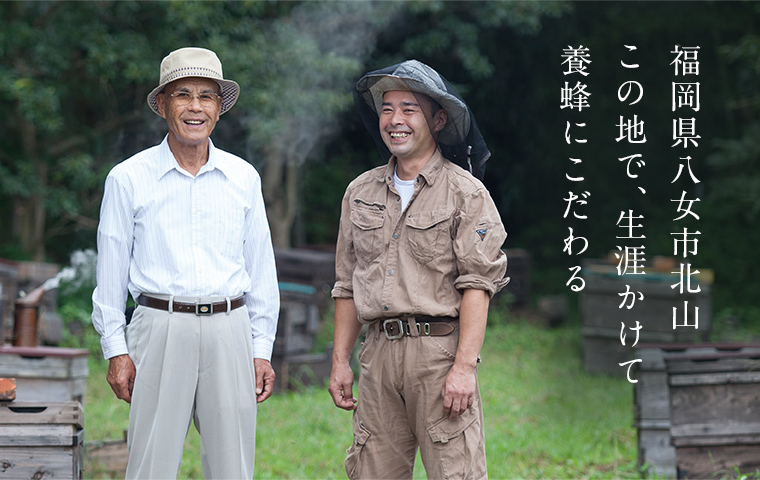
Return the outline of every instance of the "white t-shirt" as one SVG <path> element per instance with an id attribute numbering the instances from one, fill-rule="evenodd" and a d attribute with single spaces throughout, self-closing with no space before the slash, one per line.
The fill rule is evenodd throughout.
<path id="1" fill-rule="evenodd" d="M 415 180 L 402 180 L 397 176 L 395 168 L 394 170 L 394 185 L 396 189 L 399 193 L 401 197 L 402 207 L 402 211 L 405 210 L 408 203 L 414 192 Z"/>

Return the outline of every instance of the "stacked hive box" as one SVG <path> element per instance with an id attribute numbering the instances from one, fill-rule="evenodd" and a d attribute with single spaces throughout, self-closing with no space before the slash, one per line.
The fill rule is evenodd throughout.
<path id="1" fill-rule="evenodd" d="M 18 347 L 3 345 L 0 349 L 0 377 L 15 378 L 17 387 L 16 401 L 78 401 L 84 404 L 88 371 L 87 359 L 89 352 L 83 349 L 73 349 L 53 347 Z"/>
<path id="2" fill-rule="evenodd" d="M 683 344 L 666 343 L 662 344 L 639 344 L 636 348 L 636 357 L 641 359 L 634 376 L 637 381 L 634 385 L 634 420 L 638 435 L 638 466 L 648 465 L 652 473 L 669 478 L 675 478 L 677 474 L 676 465 L 676 449 L 671 445 L 670 430 L 670 397 L 665 358 L 673 359 L 698 355 L 714 355 L 738 353 L 751 354 L 760 354 L 760 344 L 734 343 L 715 343 Z"/>
<path id="3" fill-rule="evenodd" d="M 51 478 L 60 479 L 82 479 L 82 470 L 84 413 L 80 402 L 20 402 L 0 403 L 0 463 L 3 478 L 23 479 Z"/>
<path id="4" fill-rule="evenodd" d="M 637 335 L 639 343 L 699 342 L 706 339 L 711 327 L 711 272 L 703 268 L 701 276 L 692 279 L 692 288 L 698 281 L 701 292 L 680 294 L 678 289 L 671 288 L 679 279 L 678 275 L 647 270 L 641 275 L 618 275 L 614 266 L 588 262 L 584 265 L 583 274 L 585 286 L 580 295 L 580 308 L 582 317 L 583 359 L 585 369 L 591 373 L 604 373 L 620 376 L 627 375 L 627 368 L 619 365 L 636 359 L 632 346 Z M 678 315 L 683 315 L 686 300 L 690 316 L 694 314 L 695 308 L 699 308 L 698 328 L 690 327 L 673 328 L 673 308 L 677 309 Z M 624 306 L 620 306 L 626 299 L 620 295 L 628 290 L 637 297 L 631 309 L 626 307 L 632 303 L 629 298 Z M 625 327 L 627 340 L 625 346 L 621 341 L 621 325 Z M 637 334 L 629 330 L 641 326 Z M 639 293 L 643 295 L 644 299 L 639 299 Z"/>
<path id="5" fill-rule="evenodd" d="M 670 430 L 671 442 L 675 450 L 678 478 L 701 479 L 715 478 L 720 474 L 733 473 L 734 467 L 743 473 L 753 473 L 760 468 L 760 354 L 734 353 L 715 355 L 665 357 L 668 379 L 670 403 Z"/>
<path id="6" fill-rule="evenodd" d="M 319 330 L 322 316 L 326 311 L 330 297 L 329 293 L 335 279 L 335 253 L 301 249 L 275 250 L 279 281 L 280 301 L 280 313 L 272 360 L 273 366 L 277 375 L 276 390 L 307 384 L 320 384 L 329 375 L 331 360 L 329 351 L 313 353 L 315 336 Z"/>

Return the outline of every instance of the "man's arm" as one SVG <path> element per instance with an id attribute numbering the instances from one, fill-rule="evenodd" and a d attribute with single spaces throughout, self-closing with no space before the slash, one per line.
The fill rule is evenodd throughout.
<path id="1" fill-rule="evenodd" d="M 96 271 L 97 285 L 92 295 L 93 305 L 92 320 L 94 328 L 100 335 L 104 358 L 110 358 L 128 353 L 124 331 L 126 322 L 124 309 L 128 293 L 129 270 L 133 243 L 134 226 L 131 190 L 123 186 L 118 174 L 112 173 L 106 178 L 97 234 L 97 247 L 98 255 Z"/>
<path id="2" fill-rule="evenodd" d="M 97 286 L 93 293 L 93 307 L 92 320 L 94 328 L 101 336 L 101 344 L 104 357 L 110 361 L 106 378 L 117 398 L 130 404 L 136 372 L 134 364 L 129 356 L 124 331 L 126 323 L 124 308 L 126 302 L 134 223 L 133 219 L 131 190 L 125 188 L 119 180 L 120 176 L 112 171 L 106 179 L 97 235 L 98 257 L 96 272 L 97 278 Z"/>
<path id="3" fill-rule="evenodd" d="M 335 298 L 335 320 L 332 367 L 328 390 L 336 406 L 349 411 L 356 409 L 356 400 L 353 396 L 352 389 L 354 380 L 354 376 L 349 363 L 354 347 L 362 328 L 362 324 L 357 319 L 357 313 L 353 298 Z"/>
<path id="4" fill-rule="evenodd" d="M 459 321 L 460 335 L 455 361 L 444 382 L 442 392 L 444 413 L 454 420 L 473 404 L 477 387 L 477 362 L 484 340 L 490 296 L 485 290 L 468 289 L 464 291 L 461 304 Z"/>
<path id="5" fill-rule="evenodd" d="M 245 295 L 246 306 L 251 323 L 257 403 L 263 402 L 270 397 L 273 391 L 276 375 L 270 361 L 277 328 L 280 305 L 280 295 L 277 281 L 276 264 L 271 241 L 271 236 L 265 210 L 265 206 L 261 191 L 261 182 L 257 172 L 253 169 L 250 182 L 251 208 L 245 216 L 245 241 L 243 247 L 243 256 L 247 273 L 253 281 L 251 290 Z"/>

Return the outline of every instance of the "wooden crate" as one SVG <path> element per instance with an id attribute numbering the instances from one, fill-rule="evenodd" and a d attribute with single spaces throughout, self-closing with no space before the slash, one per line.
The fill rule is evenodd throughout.
<path id="1" fill-rule="evenodd" d="M 639 343 L 634 356 L 642 360 L 637 366 L 634 377 L 637 381 L 634 385 L 634 424 L 638 433 L 638 463 L 640 467 L 647 464 L 651 473 L 670 478 L 676 477 L 676 451 L 670 440 L 670 401 L 665 359 L 666 355 L 672 359 L 697 355 L 719 355 L 729 353 L 760 353 L 760 344 L 740 343 Z"/>
<path id="2" fill-rule="evenodd" d="M 617 376 L 626 376 L 627 368 L 618 364 L 636 359 L 632 347 L 636 333 L 629 329 L 636 327 L 638 321 L 641 328 L 639 332 L 639 343 L 699 342 L 706 340 L 710 330 L 712 310 L 710 271 L 703 269 L 705 274 L 693 280 L 692 286 L 698 282 L 701 289 L 699 293 L 682 294 L 670 287 L 680 279 L 678 275 L 647 270 L 643 275 L 618 275 L 614 266 L 584 262 L 583 275 L 585 286 L 579 297 L 581 316 L 584 353 L 583 357 L 585 369 L 591 373 L 604 373 Z M 699 307 L 699 328 L 687 327 L 673 328 L 673 307 L 677 308 L 678 315 L 682 315 L 685 301 L 689 302 L 688 313 L 693 316 L 695 307 Z M 643 294 L 644 299 L 635 301 L 632 308 L 620 307 L 623 299 L 619 294 L 626 291 L 626 285 L 630 285 L 630 291 Z M 621 324 L 626 326 L 626 346 L 620 342 Z"/>
<path id="3" fill-rule="evenodd" d="M 665 357 L 670 399 L 670 429 L 671 443 L 675 447 L 678 478 L 711 478 L 735 468 L 746 474 L 760 468 L 760 358 L 759 354 L 728 353 L 719 355 L 680 356 L 675 358 Z"/>
<path id="4" fill-rule="evenodd" d="M 9 377 L 16 378 L 17 393 L 16 400 L 24 402 L 29 401 L 77 401 L 84 404 L 85 400 L 88 369 L 87 357 L 89 354 L 88 350 L 51 347 L 19 347 L 4 345 L 0 347 L 0 377 Z"/>
<path id="5" fill-rule="evenodd" d="M 82 470 L 84 427 L 84 412 L 80 402 L 10 402 L 0 404 L 0 461 L 2 478 L 25 479 L 82 479 Z"/>

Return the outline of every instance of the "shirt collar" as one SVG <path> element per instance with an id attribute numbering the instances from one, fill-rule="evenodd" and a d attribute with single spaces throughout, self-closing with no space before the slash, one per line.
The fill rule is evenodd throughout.
<path id="1" fill-rule="evenodd" d="M 435 182 L 442 169 L 443 163 L 445 160 L 440 150 L 436 149 L 432 156 L 423 168 L 419 175 L 424 179 L 427 184 L 434 185 Z M 392 155 L 385 169 L 381 170 L 377 180 L 384 181 L 390 185 L 393 183 L 393 176 L 397 162 L 397 158 Z"/>
<path id="2" fill-rule="evenodd" d="M 162 177 L 171 170 L 175 169 L 181 173 L 184 171 L 178 164 L 168 144 L 168 133 L 159 146 L 159 157 L 157 173 L 158 178 Z M 219 152 L 209 137 L 209 157 L 207 163 L 199 170 L 198 175 L 207 172 L 219 169 L 223 174 L 229 178 L 230 174 L 225 163 L 219 160 Z"/>

